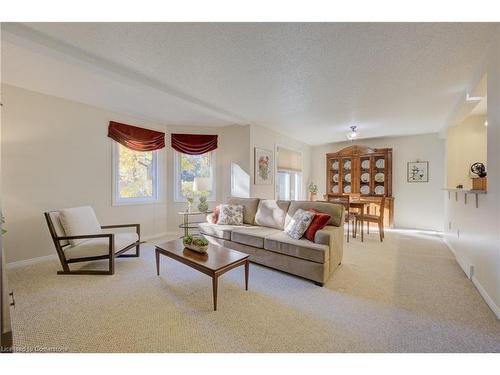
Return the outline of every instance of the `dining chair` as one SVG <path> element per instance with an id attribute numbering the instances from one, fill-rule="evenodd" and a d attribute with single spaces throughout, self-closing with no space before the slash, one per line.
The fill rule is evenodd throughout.
<path id="1" fill-rule="evenodd" d="M 337 196 L 333 197 L 329 196 L 327 200 L 330 202 L 343 204 L 345 208 L 345 223 L 347 223 L 347 242 L 349 242 L 350 234 L 350 225 L 351 221 L 355 225 L 355 214 L 351 212 L 350 207 L 350 196 L 348 195 L 343 195 L 341 196 Z M 354 235 L 354 229 L 353 231 L 353 237 Z"/>
<path id="2" fill-rule="evenodd" d="M 375 223 L 378 225 L 380 240 L 382 242 L 385 236 L 384 229 L 384 221 L 385 201 L 385 197 L 381 197 L 379 205 L 378 214 L 372 214 L 369 212 L 364 214 L 364 220 L 367 224 L 367 234 L 369 234 L 370 223 Z M 355 214 L 356 219 L 355 220 L 355 233 L 358 226 L 358 216 L 359 215 Z M 363 228 L 360 229 L 363 230 Z"/>

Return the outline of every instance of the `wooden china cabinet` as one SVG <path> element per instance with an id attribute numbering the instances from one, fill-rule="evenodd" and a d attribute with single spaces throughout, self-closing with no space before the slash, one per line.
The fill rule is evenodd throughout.
<path id="1" fill-rule="evenodd" d="M 359 196 L 361 200 L 371 203 L 369 209 L 373 213 L 380 201 L 380 197 L 386 196 L 385 204 L 384 221 L 386 226 L 393 226 L 394 210 L 394 199 L 392 196 L 392 148 L 383 148 L 375 149 L 360 145 L 352 145 L 334 153 L 330 153 L 326 154 L 326 187 L 327 195 L 336 197 L 344 195 L 350 195 Z"/>

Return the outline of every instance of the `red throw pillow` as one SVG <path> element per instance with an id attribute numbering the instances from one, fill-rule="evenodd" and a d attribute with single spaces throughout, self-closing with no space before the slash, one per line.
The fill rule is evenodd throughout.
<path id="1" fill-rule="evenodd" d="M 305 236 L 308 240 L 313 241 L 314 241 L 315 233 L 319 230 L 324 228 L 327 224 L 330 219 L 330 215 L 320 212 L 314 209 L 309 209 L 309 211 L 315 214 L 315 215 L 311 223 L 306 231 Z"/>
<path id="2" fill-rule="evenodd" d="M 217 224 L 220 211 L 220 207 L 221 206 L 217 205 L 214 210 L 214 213 L 212 218 L 212 222 L 213 224 Z"/>

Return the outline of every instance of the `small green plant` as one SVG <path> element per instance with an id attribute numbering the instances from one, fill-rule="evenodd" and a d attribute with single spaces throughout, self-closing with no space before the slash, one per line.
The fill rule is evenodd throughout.
<path id="1" fill-rule="evenodd" d="M 1 223 L 4 224 L 5 224 L 5 217 L 3 216 L 1 216 Z M 3 236 L 6 232 L 7 234 L 7 230 L 6 230 L 2 228 L 1 235 Z"/>
<path id="2" fill-rule="evenodd" d="M 311 182 L 308 187 L 309 192 L 313 194 L 317 194 L 318 190 L 318 186 L 312 182 Z"/>
<path id="3" fill-rule="evenodd" d="M 197 236 L 193 236 L 189 235 L 183 237 L 183 243 L 186 245 L 192 245 L 190 244 L 197 246 L 207 246 L 209 243 L 207 239 L 203 237 Z"/>

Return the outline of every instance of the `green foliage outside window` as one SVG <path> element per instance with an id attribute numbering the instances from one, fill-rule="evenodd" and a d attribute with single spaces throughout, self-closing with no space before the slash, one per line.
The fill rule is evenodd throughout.
<path id="1" fill-rule="evenodd" d="M 140 152 L 129 149 L 121 145 L 118 145 L 119 159 L 119 192 L 120 198 L 148 198 L 153 197 L 153 152 Z"/>
<path id="2" fill-rule="evenodd" d="M 211 154 L 207 153 L 200 155 L 190 155 L 181 153 L 179 154 L 180 164 L 180 172 L 181 194 L 185 198 L 194 196 L 193 187 L 194 177 L 210 177 L 211 171 Z"/>

